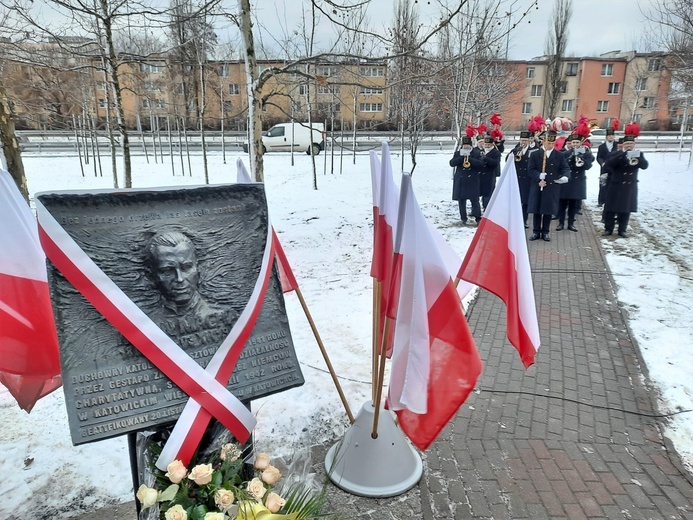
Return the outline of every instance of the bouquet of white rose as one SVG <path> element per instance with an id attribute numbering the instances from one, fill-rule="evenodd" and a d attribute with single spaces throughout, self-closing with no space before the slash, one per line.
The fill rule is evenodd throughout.
<path id="1" fill-rule="evenodd" d="M 165 473 L 157 470 L 153 472 L 156 481 L 153 487 L 141 485 L 136 495 L 143 509 L 158 507 L 160 520 L 312 520 L 335 516 L 320 512 L 326 503 L 324 491 L 316 492 L 310 486 L 292 485 L 281 495 L 275 491 L 282 474 L 271 462 L 269 455 L 265 453 L 256 454 L 253 466 L 255 477 L 249 480 L 243 480 L 242 475 L 243 464 L 241 447 L 233 442 L 222 446 L 220 451 L 208 463 L 198 464 L 189 469 L 178 459 L 169 464 Z"/>

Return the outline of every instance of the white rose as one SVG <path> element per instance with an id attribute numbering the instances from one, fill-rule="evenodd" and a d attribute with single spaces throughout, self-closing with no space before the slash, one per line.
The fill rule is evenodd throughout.
<path id="1" fill-rule="evenodd" d="M 271 513 L 276 513 L 285 505 L 286 501 L 280 496 L 276 493 L 270 492 L 266 500 L 265 505 Z"/>
<path id="2" fill-rule="evenodd" d="M 207 513 L 206 513 L 203 520 L 225 520 L 225 516 L 224 513 L 214 512 L 209 512 Z"/>
<path id="3" fill-rule="evenodd" d="M 261 480 L 257 478 L 253 478 L 247 485 L 247 490 L 257 501 L 261 500 L 265 493 L 266 489 L 263 484 Z"/>
<path id="4" fill-rule="evenodd" d="M 269 485 L 274 485 L 282 476 L 278 469 L 272 465 L 268 465 L 266 469 L 262 472 L 261 477 L 262 480 Z"/>
<path id="5" fill-rule="evenodd" d="M 158 494 L 157 489 L 150 488 L 143 484 L 138 489 L 136 496 L 144 509 L 151 507 L 157 502 Z"/>
<path id="6" fill-rule="evenodd" d="M 176 484 L 180 482 L 188 474 L 187 469 L 183 463 L 179 460 L 175 460 L 167 466 L 167 472 L 165 475 L 172 483 Z"/>
<path id="7" fill-rule="evenodd" d="M 266 453 L 258 453 L 255 458 L 254 468 L 262 471 L 267 468 L 270 463 L 270 456 Z"/>
<path id="8" fill-rule="evenodd" d="M 177 504 L 172 507 L 166 511 L 165 516 L 165 520 L 187 520 L 187 513 L 185 509 L 181 505 Z"/>
<path id="9" fill-rule="evenodd" d="M 214 499 L 216 506 L 225 511 L 228 510 L 233 503 L 235 499 L 234 493 L 229 490 L 224 489 L 220 489 L 215 492 Z"/>
<path id="10" fill-rule="evenodd" d="M 188 476 L 189 479 L 194 481 L 198 485 L 202 486 L 208 484 L 212 479 L 213 469 L 211 464 L 201 464 L 194 467 Z"/>

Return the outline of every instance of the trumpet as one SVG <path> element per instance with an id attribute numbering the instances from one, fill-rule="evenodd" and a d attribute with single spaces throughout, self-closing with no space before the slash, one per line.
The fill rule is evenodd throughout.
<path id="1" fill-rule="evenodd" d="M 465 155 L 463 161 L 463 167 L 466 168 L 470 168 L 471 163 L 470 163 L 469 159 L 469 155 Z"/>
<path id="2" fill-rule="evenodd" d="M 575 158 L 575 166 L 578 168 L 584 166 L 584 161 L 581 155 L 580 155 L 576 153 Z"/>
<path id="3" fill-rule="evenodd" d="M 520 162 L 522 159 L 522 149 L 520 149 L 515 155 L 515 162 Z"/>
<path id="4" fill-rule="evenodd" d="M 627 157 L 628 159 L 629 165 L 633 166 L 637 166 L 639 164 L 640 152 L 640 151 L 629 150 L 627 153 Z"/>

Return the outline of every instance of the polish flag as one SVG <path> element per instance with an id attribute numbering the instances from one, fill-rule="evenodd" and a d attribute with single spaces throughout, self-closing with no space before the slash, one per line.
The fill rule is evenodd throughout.
<path id="1" fill-rule="evenodd" d="M 277 266 L 283 293 L 292 292 L 298 288 L 298 283 L 293 273 L 292 269 L 274 228 L 272 228 L 273 236 L 275 243 Z M 237 158 L 237 183 L 252 183 L 253 181 L 244 164 L 241 158 Z"/>
<path id="2" fill-rule="evenodd" d="M 472 391 L 481 372 L 482 363 L 447 266 L 437 248 L 436 240 L 416 201 L 411 185 L 411 176 L 403 174 L 397 227 L 399 231 L 395 241 L 395 267 L 389 299 L 395 302 L 396 316 L 387 406 L 396 413 L 402 430 L 419 449 L 425 450 L 435 439 Z"/>
<path id="3" fill-rule="evenodd" d="M 458 276 L 495 294 L 505 302 L 507 310 L 506 314 L 507 338 L 518 351 L 525 368 L 532 365 L 540 344 L 539 331 L 531 273 L 527 249 L 517 177 L 514 161 L 507 161 L 505 166 L 480 224 L 469 247 Z"/>
<path id="4" fill-rule="evenodd" d="M 58 342 L 48 288 L 45 256 L 39 241 L 36 220 L 7 171 L 0 169 L 0 261 L 0 381 L 16 399 L 20 407 L 29 412 L 38 400 L 61 386 Z"/>

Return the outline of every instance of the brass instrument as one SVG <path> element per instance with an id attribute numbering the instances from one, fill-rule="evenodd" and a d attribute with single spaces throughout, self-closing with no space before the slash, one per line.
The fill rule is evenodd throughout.
<path id="1" fill-rule="evenodd" d="M 575 166 L 578 168 L 584 166 L 584 161 L 581 155 L 576 150 L 575 153 Z"/>
<path id="2" fill-rule="evenodd" d="M 637 166 L 639 164 L 640 152 L 635 153 L 631 154 L 632 151 L 633 153 L 633 149 L 627 152 L 627 153 L 629 164 L 629 165 L 633 166 Z"/>
<path id="3" fill-rule="evenodd" d="M 470 168 L 470 166 L 469 155 L 465 155 L 463 161 L 463 167 L 466 168 Z"/>
<path id="4" fill-rule="evenodd" d="M 521 148 L 516 152 L 515 157 L 515 162 L 520 162 L 522 159 L 522 150 Z"/>

